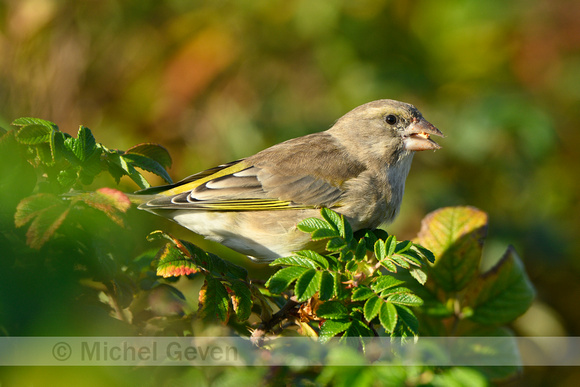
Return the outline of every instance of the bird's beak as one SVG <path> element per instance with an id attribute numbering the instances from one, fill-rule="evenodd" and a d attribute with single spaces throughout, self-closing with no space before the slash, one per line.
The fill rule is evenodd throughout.
<path id="1" fill-rule="evenodd" d="M 430 135 L 436 135 L 444 137 L 443 133 L 430 123 L 423 118 L 415 119 L 402 134 L 403 142 L 405 150 L 414 151 L 434 150 L 442 148 L 436 142 L 430 139 Z"/>

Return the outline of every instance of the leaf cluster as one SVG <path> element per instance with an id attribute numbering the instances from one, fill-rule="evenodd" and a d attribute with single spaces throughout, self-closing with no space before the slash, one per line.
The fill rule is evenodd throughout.
<path id="1" fill-rule="evenodd" d="M 85 185 L 91 184 L 96 176 L 103 171 L 110 173 L 118 183 L 122 176 L 128 176 L 141 188 L 147 188 L 151 186 L 136 168 L 151 172 L 163 178 L 166 182 L 171 183 L 171 179 L 166 170 L 171 164 L 171 157 L 165 148 L 155 144 L 141 144 L 124 151 L 109 149 L 102 144 L 97 143 L 90 129 L 81 125 L 75 138 L 67 133 L 60 131 L 56 124 L 42 119 L 26 117 L 15 120 L 12 124 L 15 128 L 3 136 L 2 141 L 8 141 L 12 137 L 20 145 L 27 148 L 27 158 L 37 169 L 40 175 L 48 175 L 47 182 L 51 184 L 55 193 L 65 192 L 71 188 L 78 189 Z"/>

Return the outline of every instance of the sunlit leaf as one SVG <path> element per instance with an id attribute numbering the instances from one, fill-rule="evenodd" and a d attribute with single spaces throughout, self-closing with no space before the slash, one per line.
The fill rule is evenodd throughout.
<path id="1" fill-rule="evenodd" d="M 394 332 L 398 319 L 398 315 L 396 307 L 392 303 L 388 302 L 383 302 L 380 307 L 380 310 L 378 314 L 381 324 L 387 332 Z"/>
<path id="2" fill-rule="evenodd" d="M 69 212 L 70 208 L 69 204 L 58 196 L 50 194 L 38 194 L 24 199 L 18 204 L 15 215 L 15 226 L 21 227 L 30 222 L 31 222 L 27 232 L 27 244 L 32 248 L 39 249 L 52 237 L 55 232 L 61 225 Z"/>
<path id="3" fill-rule="evenodd" d="M 339 320 L 348 318 L 348 310 L 345 305 L 338 301 L 329 301 L 321 304 L 316 310 L 316 314 L 319 318 L 324 319 Z"/>
<path id="4" fill-rule="evenodd" d="M 373 319 L 377 316 L 381 307 L 381 306 L 384 302 L 382 299 L 375 295 L 374 296 L 368 299 L 364 305 L 364 316 L 366 320 L 370 322 Z"/>
<path id="5" fill-rule="evenodd" d="M 200 293 L 199 300 L 201 305 L 200 314 L 202 318 L 212 320 L 221 320 L 222 322 L 227 323 L 229 316 L 229 296 L 224 286 L 221 281 L 211 276 L 206 276 L 206 284 Z"/>
<path id="6" fill-rule="evenodd" d="M 523 265 L 514 248 L 510 245 L 506 252 L 499 262 L 491 269 L 482 275 L 471 285 L 467 289 L 465 296 L 465 305 L 473 308 L 473 313 L 470 319 L 483 324 L 506 324 L 523 314 L 530 306 L 535 296 L 535 291 L 527 276 Z"/>
<path id="7" fill-rule="evenodd" d="M 321 273 L 313 269 L 309 269 L 300 276 L 297 280 L 295 286 L 295 293 L 298 302 L 302 302 L 312 297 L 320 288 Z"/>
<path id="8" fill-rule="evenodd" d="M 250 317 L 252 309 L 252 295 L 250 290 L 247 284 L 241 281 L 231 281 L 231 288 L 234 294 L 231 297 L 232 306 L 237 318 L 239 322 L 246 321 Z"/>
<path id="9" fill-rule="evenodd" d="M 37 125 L 32 125 L 24 126 L 17 132 L 16 138 L 20 143 L 30 145 L 35 145 L 43 143 L 49 142 L 52 129 L 45 126 Z"/>
<path id="10" fill-rule="evenodd" d="M 171 167 L 172 163 L 171 157 L 167 149 L 160 145 L 156 144 L 147 143 L 143 143 L 130 148 L 124 154 L 136 154 L 144 156 L 153 160 L 160 164 L 164 169 Z"/>
<path id="11" fill-rule="evenodd" d="M 347 330 L 350 326 L 351 322 L 347 320 L 325 320 L 320 329 L 319 335 L 321 342 L 326 342 L 337 335 Z"/>
<path id="12" fill-rule="evenodd" d="M 266 287 L 274 294 L 279 294 L 288 288 L 289 285 L 298 278 L 305 272 L 309 269 L 308 268 L 297 266 L 292 266 L 290 267 L 282 268 L 272 275 L 266 283 Z"/>
<path id="13" fill-rule="evenodd" d="M 487 228 L 487 214 L 473 207 L 450 207 L 435 211 L 426 216 L 422 223 L 421 229 L 417 237 L 417 242 L 433 252 L 436 258 L 435 264 L 430 271 L 430 275 L 441 288 L 449 292 L 462 290 L 476 275 L 480 262 L 483 244 Z"/>
<path id="14" fill-rule="evenodd" d="M 333 276 L 327 271 L 321 272 L 320 290 L 319 295 L 319 300 L 325 301 L 331 299 L 335 294 L 335 285 Z"/>

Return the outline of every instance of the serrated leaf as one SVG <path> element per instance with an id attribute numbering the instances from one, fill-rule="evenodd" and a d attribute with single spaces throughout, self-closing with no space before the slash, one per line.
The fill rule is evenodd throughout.
<path id="1" fill-rule="evenodd" d="M 345 216 L 341 216 L 341 223 L 342 227 L 340 230 L 340 234 L 343 239 L 348 243 L 353 240 L 354 237 L 352 228 L 350 224 L 344 217 Z"/>
<path id="2" fill-rule="evenodd" d="M 487 228 L 487 214 L 473 207 L 448 207 L 433 212 L 426 216 L 422 222 L 421 229 L 417 237 L 417 242 L 431 251 L 437 259 L 430 271 L 430 276 L 440 288 L 448 292 L 456 292 L 465 288 L 475 277 L 479 268 L 483 244 Z"/>
<path id="3" fill-rule="evenodd" d="M 391 261 L 395 263 L 397 265 L 403 268 L 408 269 L 410 268 L 410 264 L 400 256 L 396 254 L 391 256 Z"/>
<path id="4" fill-rule="evenodd" d="M 394 304 L 410 306 L 420 306 L 423 304 L 423 300 L 415 294 L 409 293 L 399 293 L 397 294 L 392 294 L 388 296 L 387 301 Z"/>
<path id="5" fill-rule="evenodd" d="M 294 266 L 282 268 L 271 276 L 267 282 L 266 286 L 271 292 L 275 294 L 279 294 L 288 288 L 291 283 L 302 275 L 308 269 L 304 267 Z"/>
<path id="6" fill-rule="evenodd" d="M 126 160 L 129 160 L 134 166 L 150 172 L 155 174 L 163 178 L 167 183 L 171 184 L 173 183 L 171 178 L 165 169 L 161 164 L 154 160 L 145 156 L 138 154 L 125 154 L 121 156 Z"/>
<path id="7" fill-rule="evenodd" d="M 374 252 L 377 259 L 377 260 L 381 261 L 385 259 L 387 255 L 387 251 L 385 243 L 385 241 L 379 240 L 377 240 L 374 245 Z"/>
<path id="8" fill-rule="evenodd" d="M 395 305 L 397 311 L 399 323 L 400 323 L 415 336 L 418 336 L 419 323 L 416 317 L 412 311 L 408 307 L 401 305 Z"/>
<path id="9" fill-rule="evenodd" d="M 31 145 L 36 145 L 49 142 L 52 129 L 45 126 L 37 125 L 33 124 L 22 127 L 17 133 L 16 136 L 17 141 L 22 144 Z"/>
<path id="10" fill-rule="evenodd" d="M 316 315 L 321 319 L 339 320 L 348 318 L 348 310 L 345 305 L 338 301 L 329 301 L 321 304 L 316 310 Z"/>
<path id="11" fill-rule="evenodd" d="M 312 297 L 320 288 L 321 273 L 313 269 L 310 269 L 305 272 L 296 280 L 295 289 L 295 293 L 298 302 L 303 302 Z"/>
<path id="12" fill-rule="evenodd" d="M 413 268 L 415 269 L 411 269 L 409 272 L 413 278 L 418 281 L 421 285 L 424 285 L 426 283 L 427 279 L 427 274 L 422 270 L 418 268 Z"/>
<path id="13" fill-rule="evenodd" d="M 398 254 L 401 254 L 405 252 L 410 249 L 413 245 L 413 243 L 412 242 L 407 240 L 408 241 L 403 241 L 396 243 L 395 251 L 394 252 Z"/>
<path id="14" fill-rule="evenodd" d="M 129 154 L 138 154 L 149 158 L 155 161 L 161 165 L 164 169 L 171 167 L 172 163 L 171 157 L 167 149 L 162 146 L 157 144 L 147 143 L 142 143 L 144 144 L 139 144 L 129 149 L 124 153 Z"/>
<path id="15" fill-rule="evenodd" d="M 311 234 L 311 238 L 313 241 L 317 241 L 331 238 L 335 238 L 339 236 L 339 235 L 338 231 L 331 229 L 316 229 L 318 230 L 314 230 Z"/>
<path id="16" fill-rule="evenodd" d="M 397 246 L 397 241 L 395 236 L 394 235 L 390 235 L 385 241 L 385 249 L 386 251 L 385 256 L 389 257 L 394 254 L 395 251 Z"/>
<path id="17" fill-rule="evenodd" d="M 367 249 L 366 248 L 366 243 L 364 239 L 360 239 L 358 243 L 355 250 L 355 255 L 354 253 L 355 260 L 359 261 L 363 260 L 366 256 Z"/>
<path id="18" fill-rule="evenodd" d="M 348 272 L 353 272 L 357 271 L 358 267 L 358 263 L 356 261 L 352 260 L 349 260 L 345 266 L 345 270 Z"/>
<path id="19" fill-rule="evenodd" d="M 101 188 L 95 192 L 89 193 L 82 193 L 74 197 L 73 201 L 78 202 L 82 202 L 93 208 L 94 208 L 102 212 L 110 219 L 119 225 L 124 227 L 124 221 L 121 214 L 126 212 L 130 208 L 131 204 L 130 200 L 123 192 L 109 188 Z"/>
<path id="20" fill-rule="evenodd" d="M 395 287 L 405 283 L 403 281 L 399 280 L 390 275 L 384 275 L 379 277 L 371 284 L 371 288 L 374 292 L 379 293 L 387 289 Z"/>
<path id="21" fill-rule="evenodd" d="M 15 223 L 16 227 L 21 227 L 30 222 L 31 222 L 27 232 L 27 243 L 31 248 L 40 249 L 56 231 L 59 228 L 69 212 L 69 203 L 64 201 L 56 195 L 48 194 L 38 194 L 24 199 L 18 204 L 15 215 Z"/>
<path id="22" fill-rule="evenodd" d="M 364 305 L 364 316 L 366 320 L 370 322 L 373 319 L 377 316 L 381 308 L 381 306 L 384 302 L 382 299 L 375 295 L 374 295 L 367 300 Z"/>
<path id="23" fill-rule="evenodd" d="M 421 258 L 428 262 L 433 263 L 435 262 L 435 257 L 433 253 L 431 251 L 424 247 L 416 243 L 413 243 L 412 250 L 416 252 Z"/>
<path id="24" fill-rule="evenodd" d="M 392 332 L 395 330 L 398 319 L 398 315 L 397 310 L 395 306 L 389 302 L 382 302 L 380 310 L 378 314 L 379 316 L 379 320 L 381 324 L 388 333 Z"/>
<path id="25" fill-rule="evenodd" d="M 330 225 L 337 233 L 342 229 L 344 228 L 343 224 L 344 220 L 342 216 L 331 210 L 327 208 L 323 207 L 322 209 L 321 207 L 321 214 L 322 216 Z"/>
<path id="26" fill-rule="evenodd" d="M 321 273 L 320 289 L 319 296 L 319 300 L 325 301 L 331 299 L 335 294 L 335 285 L 333 276 L 329 272 L 325 271 Z"/>
<path id="27" fill-rule="evenodd" d="M 312 217 L 310 218 L 304 219 L 304 220 L 299 223 L 298 222 L 297 228 L 302 231 L 304 232 L 311 233 L 319 229 L 330 229 L 330 225 L 322 219 Z"/>
<path id="28" fill-rule="evenodd" d="M 326 246 L 326 250 L 332 252 L 341 250 L 347 247 L 347 243 L 344 239 L 340 238 L 333 238 L 328 241 L 328 242 Z"/>
<path id="29" fill-rule="evenodd" d="M 361 321 L 359 320 L 353 319 L 351 324 L 347 330 L 345 334 L 349 337 L 369 337 L 373 336 L 373 333 L 368 326 Z"/>
<path id="30" fill-rule="evenodd" d="M 86 161 L 88 159 L 93 155 L 96 150 L 96 141 L 89 128 L 81 125 L 78 132 L 76 141 L 72 142 L 72 150 L 76 157 L 82 162 Z"/>
<path id="31" fill-rule="evenodd" d="M 329 264 L 327 259 L 323 256 L 311 250 L 304 250 L 294 253 L 301 257 L 303 257 L 313 262 L 318 268 L 327 269 L 329 268 Z"/>
<path id="32" fill-rule="evenodd" d="M 282 265 L 291 266 L 297 266 L 314 269 L 318 268 L 317 264 L 311 260 L 307 258 L 299 256 L 292 256 L 288 257 L 284 257 L 278 258 L 269 264 L 272 266 L 278 266 Z"/>
<path id="33" fill-rule="evenodd" d="M 470 319 L 482 324 L 505 324 L 512 321 L 526 311 L 530 306 L 535 296 L 535 290 L 528 278 L 522 263 L 514 248 L 510 245 L 505 254 L 494 267 L 482 275 L 472 284 L 468 287 L 465 296 L 465 305 L 473 308 L 473 313 Z"/>
<path id="34" fill-rule="evenodd" d="M 42 126 L 46 127 L 50 129 L 58 130 L 58 126 L 52 122 L 45 120 L 37 118 L 29 117 L 23 117 L 17 119 L 13 121 L 11 125 L 16 126 L 24 126 L 35 125 Z"/>
<path id="35" fill-rule="evenodd" d="M 180 250 L 173 245 L 168 243 L 164 247 L 160 249 L 156 257 L 159 261 L 157 265 L 157 269 L 156 274 L 164 278 L 175 277 L 197 273 L 199 269 L 193 260 L 189 258 Z"/>
<path id="36" fill-rule="evenodd" d="M 238 321 L 241 322 L 246 321 L 250 317 L 253 305 L 251 292 L 247 284 L 241 281 L 231 281 L 231 288 L 234 293 L 231 299 L 232 305 Z"/>
<path id="37" fill-rule="evenodd" d="M 205 292 L 200 293 L 200 302 L 201 306 L 200 311 L 201 316 L 206 319 L 218 319 L 226 323 L 227 323 L 229 316 L 229 297 L 227 292 L 220 280 L 207 275 L 206 280 Z"/>
<path id="38" fill-rule="evenodd" d="M 380 261 L 380 264 L 390 272 L 395 273 L 397 272 L 397 268 L 395 264 L 389 259 L 382 259 L 384 260 Z"/>
<path id="39" fill-rule="evenodd" d="M 347 320 L 325 320 L 320 329 L 319 335 L 320 341 L 324 343 L 328 341 L 332 338 L 341 333 L 347 330 L 350 326 L 351 322 Z"/>
<path id="40" fill-rule="evenodd" d="M 375 294 L 371 289 L 365 286 L 361 285 L 354 290 L 351 297 L 352 301 L 362 301 L 367 299 Z"/>

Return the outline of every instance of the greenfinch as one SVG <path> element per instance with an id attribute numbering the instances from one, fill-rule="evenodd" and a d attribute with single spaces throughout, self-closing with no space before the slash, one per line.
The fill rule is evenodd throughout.
<path id="1" fill-rule="evenodd" d="M 141 190 L 139 208 L 168 218 L 206 238 L 220 243 L 259 262 L 268 262 L 304 249 L 311 249 L 323 253 L 325 245 L 311 241 L 310 235 L 297 229 L 298 222 L 310 217 L 320 217 L 320 207 L 326 207 L 344 215 L 355 231 L 366 228 L 373 229 L 393 221 L 400 209 L 406 179 L 415 152 L 441 148 L 429 135 L 444 136 L 439 130 L 425 119 L 414 106 L 394 100 L 383 99 L 364 104 L 345 114 L 328 130 L 285 141 L 259 152 L 252 156 L 215 167 L 190 176 L 174 184 Z"/>

